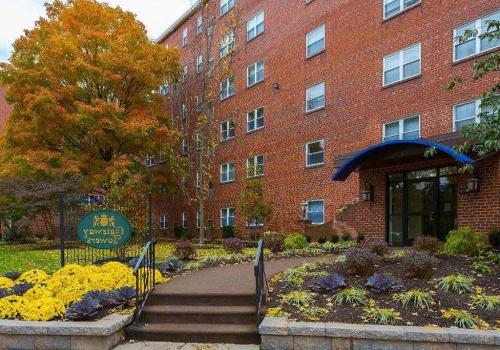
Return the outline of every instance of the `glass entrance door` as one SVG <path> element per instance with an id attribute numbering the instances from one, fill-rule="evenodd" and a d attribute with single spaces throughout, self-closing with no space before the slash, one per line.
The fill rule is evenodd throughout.
<path id="1" fill-rule="evenodd" d="M 448 232 L 456 227 L 456 167 L 431 169 L 388 175 L 388 186 L 387 227 L 389 244 L 396 246 L 413 244 L 415 238 L 421 235 L 429 235 L 444 239 Z"/>

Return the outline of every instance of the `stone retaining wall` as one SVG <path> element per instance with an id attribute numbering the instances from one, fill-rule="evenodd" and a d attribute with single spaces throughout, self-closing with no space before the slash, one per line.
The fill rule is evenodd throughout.
<path id="1" fill-rule="evenodd" d="M 30 350 L 34 349 L 67 350 L 89 350 L 93 349 L 106 350 L 111 349 L 123 339 L 124 335 L 124 327 L 128 325 L 132 320 L 132 315 L 124 315 L 112 314 L 98 321 L 84 322 L 72 322 L 56 321 L 40 322 L 9 320 L 0 320 L 0 349 L 15 349 Z"/>
<path id="2" fill-rule="evenodd" d="M 416 327 L 404 326 L 386 326 L 334 323 L 292 322 L 284 318 L 266 317 L 261 324 L 259 329 L 262 339 L 262 350 L 269 350 L 415 350 L 500 350 L 500 331 L 473 330 L 453 328 Z"/>

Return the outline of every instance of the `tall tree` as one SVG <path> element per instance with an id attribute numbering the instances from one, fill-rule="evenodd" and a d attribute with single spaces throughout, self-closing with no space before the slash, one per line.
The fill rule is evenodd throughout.
<path id="1" fill-rule="evenodd" d="M 194 203 L 198 206 L 199 226 L 199 240 L 201 244 L 205 240 L 206 206 L 213 172 L 213 158 L 220 140 L 220 132 L 219 121 L 215 116 L 215 102 L 219 97 L 221 81 L 233 75 L 231 68 L 236 58 L 236 45 L 240 24 L 240 16 L 239 9 L 235 7 L 223 17 L 219 19 L 219 2 L 203 0 L 198 3 L 198 10 L 195 14 L 195 33 L 191 32 L 184 49 L 187 53 L 187 63 L 183 68 L 183 74 L 179 80 L 169 81 L 172 91 L 168 99 L 168 104 L 178 126 L 182 133 L 184 152 L 188 160 L 188 166 L 194 187 L 194 191 L 186 188 L 186 198 L 189 203 Z"/>
<path id="2" fill-rule="evenodd" d="M 164 110 L 159 88 L 165 80 L 175 77 L 179 72 L 177 51 L 154 43 L 148 39 L 144 26 L 130 13 L 93 0 L 56 0 L 46 4 L 46 17 L 39 18 L 33 30 L 26 30 L 23 36 L 16 40 L 10 62 L 0 65 L 0 80 L 7 88 L 7 101 L 13 106 L 2 141 L 2 176 L 23 176 L 31 178 L 66 178 L 81 176 L 83 180 L 82 187 L 88 189 L 107 185 L 113 174 L 135 174 L 140 180 L 156 178 L 166 182 L 173 178 L 167 174 L 178 165 L 173 148 L 179 138 Z M 153 153 L 162 155 L 167 161 L 162 174 L 151 174 L 143 167 L 146 156 Z"/>
<path id="3" fill-rule="evenodd" d="M 272 215 L 272 204 L 266 200 L 264 195 L 263 180 L 260 178 L 251 178 L 245 180 L 245 186 L 240 198 L 239 205 L 240 213 L 247 219 L 249 223 L 253 222 L 257 225 L 260 224 L 264 224 L 270 220 Z"/>

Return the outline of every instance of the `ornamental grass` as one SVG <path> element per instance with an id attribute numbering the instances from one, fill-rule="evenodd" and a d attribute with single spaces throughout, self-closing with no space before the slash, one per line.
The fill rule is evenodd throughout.
<path id="1" fill-rule="evenodd" d="M 136 280 L 131 268 L 118 262 L 109 262 L 101 266 L 82 266 L 74 264 L 70 264 L 58 270 L 51 276 L 38 269 L 26 271 L 15 282 L 5 277 L 0 278 L 0 287 L 13 294 L 0 298 L 0 319 L 14 319 L 34 321 L 46 321 L 63 318 L 68 308 L 74 303 L 82 299 L 85 294 L 92 291 L 103 291 L 107 292 L 124 287 L 130 287 L 135 288 Z M 15 285 L 26 283 L 33 285 L 23 296 L 14 295 Z M 162 283 L 166 280 L 159 271 L 155 270 L 155 283 Z"/>

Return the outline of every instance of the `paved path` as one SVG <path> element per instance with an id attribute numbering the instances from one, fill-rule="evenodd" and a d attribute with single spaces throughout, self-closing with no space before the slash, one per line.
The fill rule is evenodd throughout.
<path id="1" fill-rule="evenodd" d="M 157 286 L 154 291 L 163 292 L 167 292 L 170 294 L 188 294 L 192 292 L 199 294 L 242 294 L 255 293 L 255 283 L 253 263 L 244 263 L 242 264 L 233 265 L 204 269 L 189 273 L 184 276 L 180 276 L 167 283 Z M 285 259 L 265 262 L 266 274 L 269 280 L 273 275 L 291 267 L 299 266 L 307 262 L 316 262 L 331 258 L 331 256 L 321 256 L 319 257 L 305 257 Z"/>
<path id="2" fill-rule="evenodd" d="M 114 348 L 116 350 L 259 350 L 261 346 L 255 345 L 244 345 L 222 344 L 193 344 L 181 343 L 159 342 L 147 342 L 138 341 L 134 342 L 129 342 L 121 344 Z"/>

